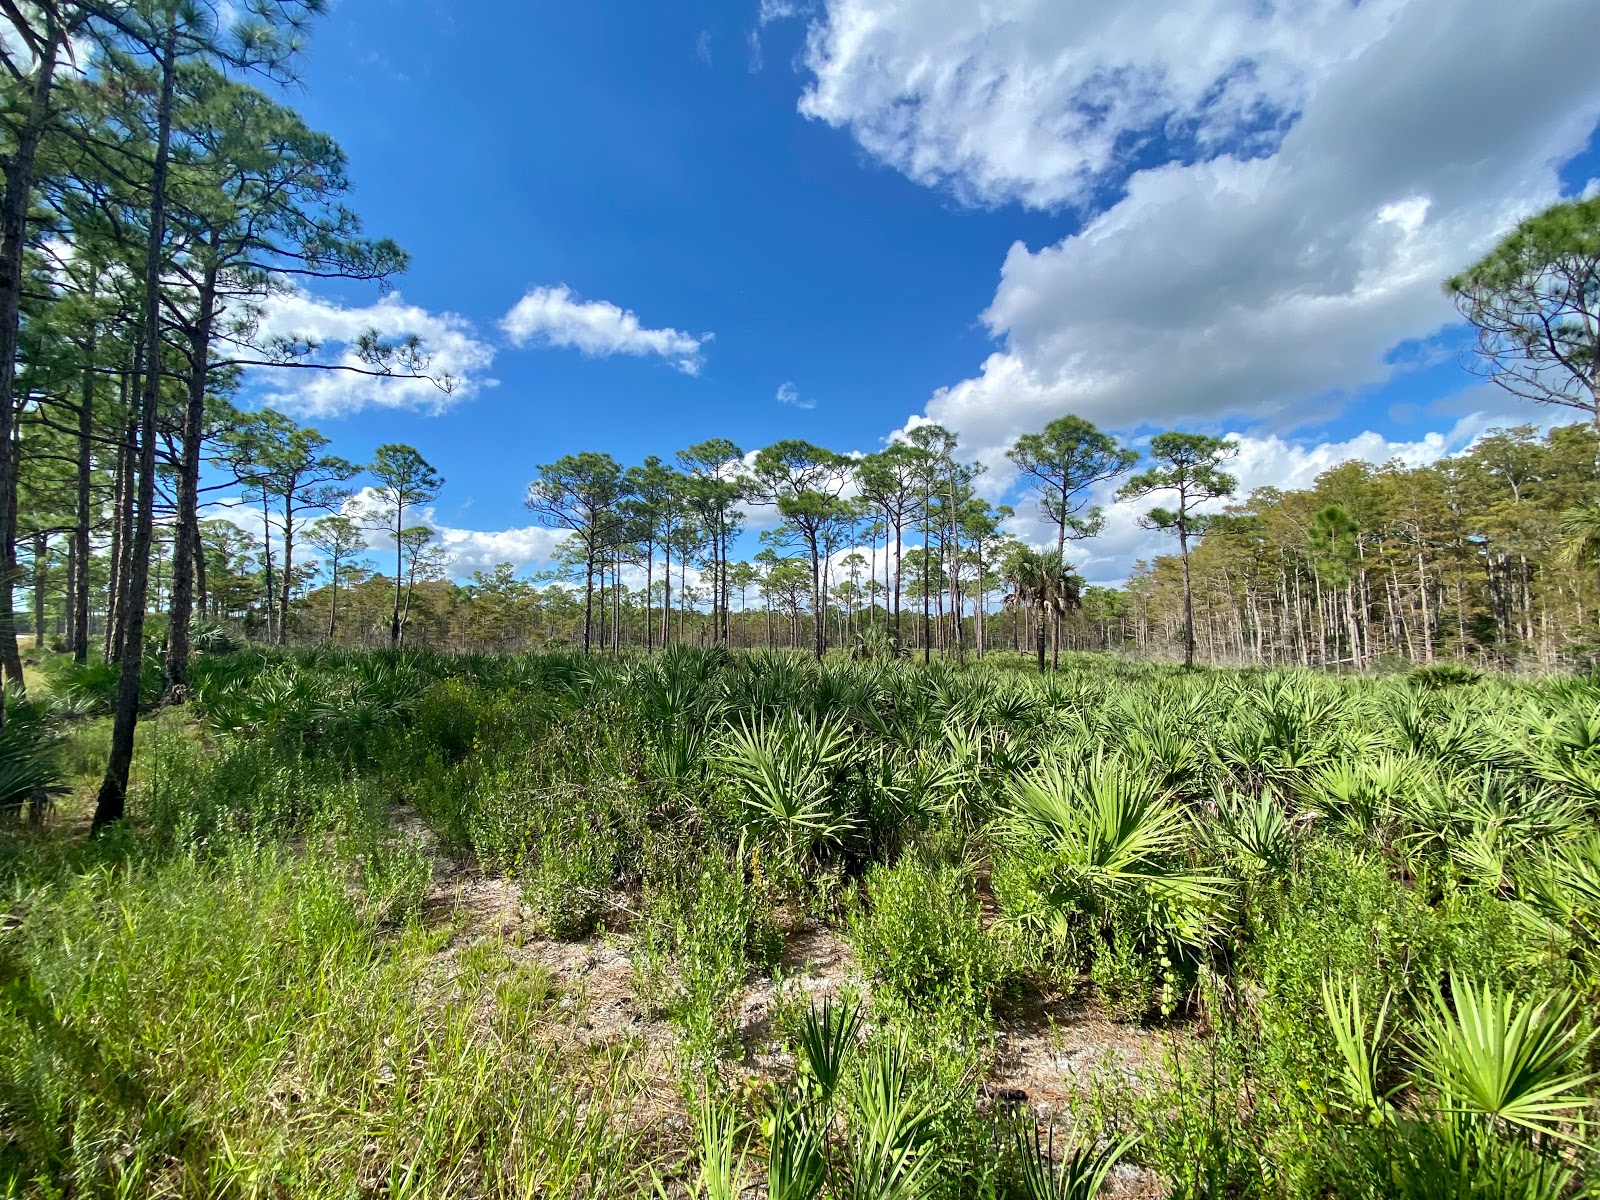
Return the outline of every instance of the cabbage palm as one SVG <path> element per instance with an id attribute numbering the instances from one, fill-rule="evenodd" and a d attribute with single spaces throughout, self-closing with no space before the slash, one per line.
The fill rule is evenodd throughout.
<path id="1" fill-rule="evenodd" d="M 1053 619 L 1078 606 L 1083 582 L 1060 555 L 1027 547 L 1018 547 L 1005 564 L 1004 575 L 1013 590 L 1004 600 L 1007 607 L 1031 606 L 1034 610 L 1037 666 L 1042 675 L 1046 669 L 1046 637 L 1047 619 Z"/>

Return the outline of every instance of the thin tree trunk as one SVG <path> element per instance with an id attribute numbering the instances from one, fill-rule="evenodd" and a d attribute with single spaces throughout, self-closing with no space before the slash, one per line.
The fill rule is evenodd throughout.
<path id="1" fill-rule="evenodd" d="M 336 631 L 337 602 L 340 558 L 334 555 L 331 564 L 330 606 L 330 614 L 327 637 L 330 644 L 334 642 Z"/>
<path id="2" fill-rule="evenodd" d="M 293 578 L 292 570 L 294 541 L 294 524 L 293 485 L 286 489 L 283 514 L 283 554 L 279 597 L 278 644 L 286 647 Z"/>
<path id="3" fill-rule="evenodd" d="M 116 618 L 107 652 L 108 661 L 121 661 L 124 643 L 124 633 L 129 605 L 131 566 L 133 556 L 137 485 L 138 423 L 128 425 L 124 435 L 126 455 L 120 510 L 117 517 L 120 525 L 121 536 L 117 559 Z M 138 387 L 136 374 L 134 390 Z"/>
<path id="4" fill-rule="evenodd" d="M 97 327 L 92 325 L 85 346 L 85 362 L 81 387 L 77 443 L 75 523 L 73 534 L 73 556 L 77 566 L 72 601 L 70 642 L 74 661 L 81 664 L 87 661 L 89 627 L 90 548 L 93 420 Z"/>
<path id="5" fill-rule="evenodd" d="M 66 562 L 66 580 L 61 627 L 61 635 L 64 650 L 71 653 L 74 649 L 73 640 L 75 629 L 74 615 L 76 610 L 79 571 L 75 536 L 68 539 Z"/>
<path id="6" fill-rule="evenodd" d="M 112 530 L 108 561 L 108 578 L 102 660 L 108 662 L 113 661 L 116 644 L 113 633 L 115 623 L 118 618 L 121 582 L 120 575 L 123 540 L 123 513 L 125 508 L 129 454 L 127 445 L 119 441 L 113 472 L 112 505 Z M 122 391 L 126 393 L 127 375 L 122 375 Z"/>
<path id="7" fill-rule="evenodd" d="M 931 509 L 931 494 L 925 491 L 924 518 L 924 556 L 922 564 L 923 599 L 923 656 L 925 665 L 931 662 L 932 639 L 931 634 L 931 612 L 932 574 L 930 548 Z"/>
<path id="8" fill-rule="evenodd" d="M 45 640 L 44 622 L 48 581 L 48 551 L 49 533 L 40 531 L 33 534 L 33 625 L 34 645 L 36 649 L 44 648 Z"/>
<path id="9" fill-rule="evenodd" d="M 588 655 L 591 650 L 592 613 L 595 555 L 591 536 L 589 544 L 586 549 L 585 572 L 585 596 L 582 646 L 584 654 Z"/>
<path id="10" fill-rule="evenodd" d="M 165 242 L 166 195 L 175 77 L 176 12 L 170 18 L 161 54 L 162 83 L 158 106 L 156 152 L 151 181 L 150 226 L 144 277 L 146 371 L 140 406 L 138 501 L 119 687 L 106 773 L 98 795 L 92 828 L 96 831 L 124 817 L 140 698 L 143 658 L 143 636 L 150 546 L 153 534 L 157 410 L 162 389 L 160 293 Z"/>
<path id="11" fill-rule="evenodd" d="M 1434 658 L 1432 627 L 1432 620 L 1428 604 L 1427 579 L 1423 555 L 1419 544 L 1417 561 L 1418 571 L 1418 586 L 1423 636 L 1424 656 L 1425 662 L 1432 663 Z"/>
<path id="12" fill-rule="evenodd" d="M 819 546 L 814 536 L 810 540 L 810 549 L 812 572 L 813 635 L 815 655 L 819 663 L 824 659 L 826 636 L 825 618 L 826 614 L 826 599 L 823 588 Z"/>
<path id="13" fill-rule="evenodd" d="M 399 501 L 400 490 L 397 486 L 395 493 L 397 499 L 394 532 L 396 547 L 395 596 L 391 627 L 391 647 L 396 649 L 400 645 L 402 633 L 401 612 L 403 561 L 403 545 L 400 534 L 403 528 L 403 518 L 404 504 Z"/>
<path id="14" fill-rule="evenodd" d="M 273 559 L 268 491 L 264 483 L 261 488 L 261 502 L 263 521 L 263 552 L 265 593 L 263 602 L 268 644 L 275 643 L 276 589 Z M 396 586 L 396 604 L 393 642 L 398 640 L 398 619 L 400 567 L 397 561 Z"/>
<path id="15" fill-rule="evenodd" d="M 190 531 L 198 512 L 198 484 L 204 424 L 205 391 L 209 373 L 209 346 L 216 302 L 217 266 L 210 262 L 205 269 L 197 301 L 197 314 L 189 335 L 189 370 L 177 486 L 177 506 L 172 591 L 168 630 L 168 650 L 165 667 L 166 693 L 170 699 L 179 699 L 186 686 L 194 589 L 194 561 L 200 552 L 198 544 L 190 539 Z"/>
<path id="16" fill-rule="evenodd" d="M 669 519 L 664 540 L 664 589 L 661 636 L 661 644 L 664 651 L 670 645 L 671 639 L 671 547 L 672 525 Z"/>
<path id="17" fill-rule="evenodd" d="M 1183 607 L 1184 617 L 1184 665 L 1186 669 L 1193 667 L 1195 643 L 1193 617 L 1192 592 L 1188 545 L 1188 533 L 1186 524 L 1179 523 L 1180 550 L 1184 601 Z"/>
<path id="18" fill-rule="evenodd" d="M 903 520 L 894 524 L 895 540 L 895 554 L 893 588 L 894 632 L 895 647 L 897 656 L 901 653 L 902 643 L 901 608 L 902 592 Z"/>

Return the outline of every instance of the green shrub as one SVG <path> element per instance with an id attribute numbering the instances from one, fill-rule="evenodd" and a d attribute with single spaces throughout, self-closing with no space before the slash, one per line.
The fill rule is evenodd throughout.
<path id="1" fill-rule="evenodd" d="M 1090 973 L 1123 1015 L 1138 1017 L 1158 1009 L 1165 1016 L 1174 1012 L 1192 985 L 1200 963 L 1222 934 L 1231 895 L 1231 881 L 1194 862 L 1197 839 L 1192 821 L 1158 779 L 1112 759 L 1096 758 L 1072 770 L 1051 762 L 1012 782 L 1011 795 L 997 832 L 1001 845 L 994 867 L 994 891 L 1006 917 L 1033 938 L 1061 974 Z"/>
<path id="2" fill-rule="evenodd" d="M 536 861 L 523 872 L 523 894 L 550 935 L 563 940 L 578 940 L 592 933 L 606 908 L 609 890 L 616 881 L 619 865 L 618 844 L 606 806 L 596 804 L 583 789 L 564 789 L 548 797 L 540 806 Z"/>
<path id="3" fill-rule="evenodd" d="M 735 1002 L 752 966 L 771 968 L 781 951 L 781 942 L 739 865 L 714 852 L 706 854 L 681 881 L 668 881 L 652 894 L 635 935 L 635 991 L 680 1026 L 683 1053 L 689 1064 L 703 1068 L 733 1046 L 737 1013 Z"/>
<path id="4" fill-rule="evenodd" d="M 866 903 L 851 914 L 848 931 L 862 970 L 873 990 L 874 1001 L 914 1009 L 950 1007 L 971 1014 L 984 1014 L 1006 975 L 1004 949 L 983 926 L 970 867 L 932 861 L 915 849 L 891 866 L 870 868 L 865 879 Z"/>

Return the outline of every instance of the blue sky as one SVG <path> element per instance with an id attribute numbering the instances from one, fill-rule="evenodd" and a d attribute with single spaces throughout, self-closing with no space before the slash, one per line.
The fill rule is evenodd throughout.
<path id="1" fill-rule="evenodd" d="M 467 570 L 503 558 L 536 569 L 550 545 L 520 506 L 535 464 L 590 448 L 630 461 L 722 435 L 751 450 L 785 436 L 867 451 L 918 415 L 945 421 L 988 463 L 996 497 L 1008 495 L 1002 448 L 1017 433 L 1073 410 L 1131 437 L 1173 425 L 1243 434 L 1243 481 L 1299 484 L 1343 456 L 1436 458 L 1495 422 L 1549 418 L 1480 386 L 1456 361 L 1463 338 L 1437 285 L 1515 219 L 1599 176 L 1600 27 L 1586 1 L 1306 0 L 1276 9 L 1246 0 L 1153 0 L 1136 18 L 1075 0 L 958 6 L 927 0 L 555 5 L 424 0 L 339 0 L 315 29 L 293 104 L 344 145 L 368 230 L 397 239 L 413 257 L 381 322 L 419 330 L 467 380 L 447 403 L 426 388 L 255 380 L 357 460 L 383 440 L 414 443 L 449 480 L 432 516 Z M 279 318 L 328 337 L 369 318 L 373 291 L 325 288 Z M 1126 513 L 1086 555 L 1091 576 L 1113 581 L 1153 545 Z"/>

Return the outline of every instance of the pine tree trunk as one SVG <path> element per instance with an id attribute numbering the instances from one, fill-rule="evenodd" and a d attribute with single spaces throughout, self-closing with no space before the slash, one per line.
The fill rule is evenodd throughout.
<path id="1" fill-rule="evenodd" d="M 1427 581 L 1424 559 L 1419 546 L 1417 562 L 1418 566 L 1419 599 L 1420 603 L 1425 662 L 1432 663 L 1434 658 L 1432 623 L 1428 602 Z"/>
<path id="2" fill-rule="evenodd" d="M 143 382 L 139 419 L 138 507 L 129 572 L 129 584 L 119 687 L 106 773 L 98 795 L 92 828 L 95 832 L 124 817 L 140 698 L 143 658 L 143 636 L 150 548 L 154 529 L 156 422 L 161 390 L 161 285 L 165 243 L 166 194 L 176 67 L 174 54 L 177 30 L 175 14 L 170 18 L 161 56 L 162 82 L 157 114 L 157 145 L 151 181 L 150 224 L 144 278 L 146 376 Z"/>
<path id="3" fill-rule="evenodd" d="M 592 609 L 595 557 L 591 537 L 589 545 L 586 550 L 585 571 L 585 593 L 582 646 L 584 654 L 588 655 L 591 651 Z"/>
<path id="4" fill-rule="evenodd" d="M 70 643 L 74 661 L 81 664 L 87 661 L 89 629 L 90 539 L 92 517 L 92 445 L 97 328 L 92 325 L 85 346 L 85 362 L 81 387 L 76 456 L 75 521 L 73 535 L 73 556 L 77 565 L 72 600 Z"/>
<path id="5" fill-rule="evenodd" d="M 278 644 L 286 647 L 293 576 L 292 571 L 294 540 L 293 522 L 294 518 L 293 492 L 291 487 L 284 496 L 283 525 L 283 554 L 279 595 Z"/>
<path id="6" fill-rule="evenodd" d="M 662 616 L 661 643 L 663 650 L 667 649 L 671 641 L 671 546 L 672 526 L 669 520 L 664 541 L 664 592 Z"/>
<path id="7" fill-rule="evenodd" d="M 396 544 L 396 562 L 394 606 L 391 620 L 390 643 L 392 648 L 398 648 L 401 641 L 401 616 L 403 561 L 403 546 L 400 535 L 403 528 L 403 519 L 404 503 L 398 502 L 399 490 L 397 486 L 395 494 L 397 498 L 394 532 Z"/>
<path id="8" fill-rule="evenodd" d="M 826 612 L 821 569 L 820 550 L 814 533 L 809 540 L 812 570 L 812 586 L 813 630 L 814 650 L 816 659 L 820 663 L 824 657 L 826 641 Z"/>
<path id="9" fill-rule="evenodd" d="M 45 532 L 36 532 L 33 536 L 33 639 L 35 649 L 42 649 L 45 643 L 45 602 L 48 583 L 48 547 L 49 535 Z"/>
<path id="10" fill-rule="evenodd" d="M 212 262 L 205 270 L 197 300 L 197 314 L 188 340 L 189 365 L 177 487 L 177 504 L 172 593 L 169 612 L 168 651 L 165 666 L 165 690 L 169 699 L 180 699 L 186 686 L 194 589 L 194 562 L 201 550 L 190 534 L 198 513 L 198 484 L 203 435 L 206 389 L 209 373 L 209 346 L 216 302 L 217 267 Z"/>
<path id="11" fill-rule="evenodd" d="M 1194 660 L 1195 639 L 1193 619 L 1192 588 L 1190 572 L 1187 525 L 1180 521 L 1179 533 L 1183 591 L 1184 639 L 1184 668 L 1192 668 Z"/>
<path id="12" fill-rule="evenodd" d="M 78 563 L 75 538 L 68 538 L 66 557 L 66 577 L 61 634 L 64 651 L 73 652 L 74 620 L 78 590 Z"/>
<path id="13" fill-rule="evenodd" d="M 330 606 L 330 613 L 327 638 L 330 645 L 334 642 L 336 630 L 337 600 L 340 557 L 334 556 L 331 561 Z"/>
<path id="14" fill-rule="evenodd" d="M 127 477 L 129 465 L 128 446 L 119 440 L 113 473 L 112 530 L 108 561 L 108 578 L 102 658 L 105 662 L 113 661 L 117 643 L 113 633 L 120 609 L 121 570 L 124 520 L 123 516 L 127 500 Z M 122 399 L 126 401 L 127 377 L 125 373 L 122 377 Z"/>
<path id="15" fill-rule="evenodd" d="M 264 483 L 261 488 L 261 503 L 263 522 L 263 542 L 264 584 L 263 611 L 266 623 L 267 643 L 275 643 L 276 591 L 268 493 Z M 399 600 L 400 565 L 397 560 L 394 632 L 393 640 L 398 641 L 399 620 L 398 616 Z"/>

